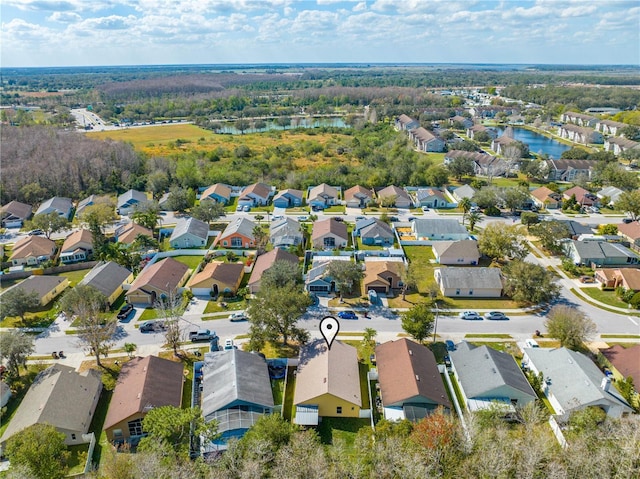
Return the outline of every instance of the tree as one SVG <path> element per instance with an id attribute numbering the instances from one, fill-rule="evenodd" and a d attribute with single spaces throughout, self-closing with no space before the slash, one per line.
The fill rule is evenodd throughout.
<path id="1" fill-rule="evenodd" d="M 545 326 L 549 335 L 554 338 L 560 341 L 561 346 L 574 350 L 579 348 L 597 332 L 596 324 L 591 320 L 581 311 L 575 308 L 561 305 L 557 305 L 551 309 L 545 322 Z"/>
<path id="2" fill-rule="evenodd" d="M 261 222 L 264 218 L 264 216 L 260 214 L 256 214 L 254 217 L 256 221 L 260 224 Z"/>
<path id="3" fill-rule="evenodd" d="M 77 285 L 63 296 L 60 302 L 61 309 L 71 315 L 76 315 L 78 319 L 78 334 L 80 342 L 88 347 L 91 353 L 95 355 L 97 365 L 101 368 L 100 354 L 106 355 L 117 327 L 116 318 L 104 317 L 101 313 L 107 309 L 107 299 L 101 292 L 91 286 L 83 285 Z"/>
<path id="4" fill-rule="evenodd" d="M 191 216 L 195 218 L 208 223 L 212 223 L 225 214 L 224 205 L 208 198 L 207 199 L 201 200 L 199 204 L 191 208 Z"/>
<path id="5" fill-rule="evenodd" d="M 23 324 L 25 324 L 25 314 L 30 311 L 34 310 L 40 306 L 40 298 L 37 291 L 28 291 L 20 287 L 17 287 L 10 289 L 2 295 L 2 300 L 0 304 L 0 317 L 3 319 L 9 316 L 19 316 Z"/>
<path id="6" fill-rule="evenodd" d="M 33 337 L 25 334 L 18 329 L 0 333 L 0 358 L 6 361 L 8 371 L 12 377 L 19 378 L 19 367 L 26 367 L 27 358 L 32 354 L 35 348 Z"/>
<path id="7" fill-rule="evenodd" d="M 183 213 L 194 204 L 195 198 L 193 194 L 193 190 L 177 187 L 179 186 L 173 186 L 170 190 L 167 199 L 166 206 L 169 210 L 173 211 L 177 211 Z"/>
<path id="8" fill-rule="evenodd" d="M 69 221 L 55 212 L 48 213 L 43 213 L 34 216 L 30 222 L 27 222 L 32 229 L 40 229 L 44 231 L 47 238 L 50 238 L 51 234 L 67 229 L 69 226 Z"/>
<path id="9" fill-rule="evenodd" d="M 407 268 L 403 268 L 401 277 L 403 285 L 402 290 L 402 300 L 405 301 L 407 291 L 417 287 L 419 277 L 417 269 L 417 265 L 414 263 L 410 263 Z"/>
<path id="10" fill-rule="evenodd" d="M 34 424 L 12 436 L 7 440 L 5 452 L 10 461 L 12 466 L 23 466 L 31 473 L 32 477 L 40 479 L 61 479 L 65 477 L 68 469 L 66 464 L 69 457 L 69 453 L 65 444 L 65 434 L 57 431 L 54 426 L 46 424 Z"/>
<path id="11" fill-rule="evenodd" d="M 298 267 L 292 267 L 291 262 L 279 260 L 275 262 L 272 266 L 263 273 L 261 283 L 267 287 L 283 287 L 290 283 L 297 284 L 302 284 L 302 276 Z"/>
<path id="12" fill-rule="evenodd" d="M 471 199 L 467 197 L 463 197 L 458 204 L 458 206 L 463 212 L 462 224 L 464 225 L 466 216 L 469 212 L 471 209 L 473 205 Z"/>
<path id="13" fill-rule="evenodd" d="M 137 347 L 138 346 L 134 343 L 125 343 L 124 345 L 124 349 L 130 358 L 133 357 L 133 353 L 136 351 Z"/>
<path id="14" fill-rule="evenodd" d="M 446 165 L 449 170 L 454 177 L 459 181 L 466 175 L 472 176 L 475 174 L 474 163 L 472 159 L 460 156 L 455 158 Z"/>
<path id="15" fill-rule="evenodd" d="M 340 302 L 343 302 L 343 296 L 345 291 L 352 293 L 354 285 L 359 282 L 364 275 L 361 267 L 356 263 L 349 261 L 331 261 L 328 265 L 326 271 L 327 276 L 331 277 L 340 293 Z"/>
<path id="16" fill-rule="evenodd" d="M 305 293 L 300 285 L 289 282 L 282 286 L 273 285 L 269 283 L 265 284 L 263 277 L 261 287 L 255 298 L 251 301 L 247 309 L 250 325 L 250 340 L 253 346 L 263 344 L 266 340 L 275 342 L 281 339 L 283 344 L 287 345 L 291 337 L 303 343 L 308 340 L 308 332 L 304 329 L 296 326 L 298 320 L 312 303 L 310 296 Z"/>
<path id="17" fill-rule="evenodd" d="M 104 228 L 107 223 L 115 219 L 114 204 L 106 201 L 88 206 L 82 211 L 81 220 L 87 224 L 92 236 L 93 250 L 93 255 L 101 260 L 106 255 L 108 246 L 108 240 L 104 232 Z"/>
<path id="18" fill-rule="evenodd" d="M 521 215 L 520 220 L 521 218 L 521 223 L 526 226 L 528 231 L 530 231 L 531 226 L 540 223 L 540 219 L 538 215 L 538 214 L 531 212 L 523 212 Z"/>
<path id="19" fill-rule="evenodd" d="M 183 334 L 180 328 L 180 323 L 182 308 L 182 297 L 171 294 L 168 298 L 163 298 L 156 301 L 155 307 L 160 317 L 164 318 L 165 331 L 164 335 L 167 343 L 172 349 L 175 356 L 178 356 L 178 349 L 183 338 Z"/>
<path id="20" fill-rule="evenodd" d="M 603 235 L 617 235 L 618 233 L 618 226 L 615 224 L 600 224 L 598 227 L 598 234 Z"/>
<path id="21" fill-rule="evenodd" d="M 629 214 L 633 220 L 640 218 L 640 190 L 636 190 L 634 191 L 628 191 L 621 194 L 618 200 L 615 204 L 616 209 L 623 211 Z"/>
<path id="22" fill-rule="evenodd" d="M 469 226 L 472 233 L 475 229 L 475 225 L 481 220 L 481 213 L 478 211 L 473 211 L 468 214 L 469 224 Z"/>
<path id="23" fill-rule="evenodd" d="M 504 289 L 505 294 L 509 296 L 514 300 L 520 303 L 527 304 L 539 304 L 548 302 L 556 298 L 559 294 L 560 289 L 554 278 L 553 274 L 540 265 L 519 260 L 515 260 L 508 263 L 503 269 L 503 273 L 506 279 Z"/>
<path id="24" fill-rule="evenodd" d="M 289 117 L 283 116 L 278 118 L 277 117 L 276 123 L 284 129 L 291 124 L 291 120 Z"/>
<path id="25" fill-rule="evenodd" d="M 513 213 L 517 209 L 522 207 L 526 201 L 530 198 L 530 194 L 528 189 L 523 187 L 513 187 L 509 188 L 502 189 L 502 198 L 506 207 L 510 209 Z"/>
<path id="26" fill-rule="evenodd" d="M 257 251 L 257 255 L 263 254 L 269 241 L 269 236 L 267 232 L 259 225 L 255 225 L 253 228 L 252 233 L 254 237 L 254 241 Z"/>
<path id="27" fill-rule="evenodd" d="M 432 334 L 434 323 L 434 315 L 430 302 L 423 302 L 415 305 L 410 309 L 402 314 L 401 319 L 402 328 L 416 340 L 421 343 Z"/>
<path id="28" fill-rule="evenodd" d="M 131 219 L 136 223 L 149 229 L 153 232 L 160 220 L 160 208 L 157 202 L 148 202 L 150 201 L 137 205 L 136 207 L 131 215 Z"/>
<path id="29" fill-rule="evenodd" d="M 143 431 L 148 434 L 140 441 L 139 450 L 143 451 L 154 451 L 166 456 L 184 459 L 188 459 L 190 454 L 192 430 L 196 436 L 202 436 L 205 441 L 212 441 L 217 435 L 217 421 L 212 421 L 206 424 L 199 408 L 190 408 L 184 409 L 173 406 L 162 406 L 151 409 L 146 415 L 143 424 Z"/>
<path id="30" fill-rule="evenodd" d="M 250 128 L 250 122 L 245 119 L 241 118 L 235 121 L 235 128 L 243 135 L 245 131 Z"/>
<path id="31" fill-rule="evenodd" d="M 531 227 L 530 230 L 533 235 L 537 236 L 544 248 L 553 253 L 558 254 L 562 252 L 563 245 L 562 240 L 571 236 L 566 224 L 562 222 L 554 220 L 550 221 L 543 221 Z"/>
<path id="32" fill-rule="evenodd" d="M 424 173 L 424 179 L 426 184 L 438 187 L 445 185 L 449 182 L 449 170 L 445 166 L 441 165 L 431 165 Z"/>
<path id="33" fill-rule="evenodd" d="M 473 202 L 477 204 L 481 208 L 487 208 L 491 206 L 494 206 L 501 201 L 501 190 L 493 186 L 491 186 L 482 188 L 475 192 L 473 198 Z"/>
<path id="34" fill-rule="evenodd" d="M 528 252 L 520 231 L 519 225 L 512 225 L 496 222 L 492 222 L 486 226 L 479 236 L 478 246 L 481 253 L 495 260 L 501 260 L 506 257 L 520 259 L 524 258 Z"/>

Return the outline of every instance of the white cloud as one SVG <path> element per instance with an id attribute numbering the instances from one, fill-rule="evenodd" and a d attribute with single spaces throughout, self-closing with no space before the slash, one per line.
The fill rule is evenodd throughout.
<path id="1" fill-rule="evenodd" d="M 72 12 L 55 12 L 46 19 L 53 22 L 64 23 L 73 23 L 81 21 L 82 17 L 78 13 Z"/>

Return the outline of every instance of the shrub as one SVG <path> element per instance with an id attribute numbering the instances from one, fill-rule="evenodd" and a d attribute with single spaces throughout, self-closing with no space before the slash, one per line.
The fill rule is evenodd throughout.
<path id="1" fill-rule="evenodd" d="M 629 302 L 629 304 L 631 304 L 633 308 L 637 309 L 640 308 L 640 292 L 636 293 L 635 293 Z"/>

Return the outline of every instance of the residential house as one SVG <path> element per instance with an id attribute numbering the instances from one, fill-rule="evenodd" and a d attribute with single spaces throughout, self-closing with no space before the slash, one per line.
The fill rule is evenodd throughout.
<path id="1" fill-rule="evenodd" d="M 597 160 L 585 160 L 563 159 L 556 160 L 552 159 L 546 161 L 547 179 L 551 181 L 565 181 L 570 182 L 574 181 L 576 177 L 583 176 L 590 179 L 593 171 L 597 165 Z"/>
<path id="2" fill-rule="evenodd" d="M 618 234 L 624 238 L 629 241 L 632 249 L 636 251 L 640 251 L 640 222 L 634 221 L 630 223 L 624 223 L 618 224 Z"/>
<path id="3" fill-rule="evenodd" d="M 413 129 L 418 128 L 420 125 L 418 121 L 404 114 L 402 114 L 395 119 L 394 126 L 396 130 L 401 131 L 409 131 Z"/>
<path id="4" fill-rule="evenodd" d="M 47 238 L 36 235 L 32 236 L 26 236 L 18 240 L 14 245 L 10 259 L 12 266 L 19 266 L 23 265 L 30 266 L 38 265 L 39 263 L 55 258 L 56 246 L 55 242 Z"/>
<path id="5" fill-rule="evenodd" d="M 262 254 L 258 256 L 251 272 L 251 276 L 247 285 L 251 294 L 256 294 L 260 289 L 260 285 L 262 281 L 262 277 L 266 271 L 279 261 L 285 261 L 291 265 L 291 267 L 297 270 L 299 261 L 297 256 L 279 248 L 275 248 L 267 253 Z"/>
<path id="6" fill-rule="evenodd" d="M 454 124 L 458 123 L 462 125 L 463 129 L 468 129 L 472 127 L 473 126 L 473 122 L 470 118 L 459 115 L 456 115 L 448 119 L 449 125 L 453 126 Z"/>
<path id="7" fill-rule="evenodd" d="M 611 243 L 604 241 L 580 241 L 572 240 L 566 243 L 566 255 L 574 264 L 592 267 L 597 266 L 621 266 L 634 265 L 640 263 L 640 258 L 632 251 L 628 248 L 620 244 Z"/>
<path id="8" fill-rule="evenodd" d="M 238 200 L 238 205 L 254 207 L 252 206 L 262 206 L 267 205 L 274 193 L 274 189 L 268 185 L 261 183 L 255 183 L 248 186 L 242 190 Z"/>
<path id="9" fill-rule="evenodd" d="M 359 185 L 351 187 L 344 192 L 344 198 L 347 207 L 356 208 L 365 208 L 373 199 L 373 194 L 371 190 L 366 188 Z"/>
<path id="10" fill-rule="evenodd" d="M 453 241 L 467 239 L 470 237 L 466 228 L 455 219 L 441 218 L 432 218 L 424 219 L 418 218 L 412 222 L 412 231 L 418 240 L 440 241 L 444 240 Z"/>
<path id="11" fill-rule="evenodd" d="M 297 246 L 304 243 L 304 237 L 300 223 L 292 218 L 285 217 L 272 222 L 270 226 L 270 241 L 275 248 L 288 248 Z"/>
<path id="12" fill-rule="evenodd" d="M 590 115 L 574 112 L 566 112 L 561 115 L 560 120 L 563 122 L 569 123 L 580 126 L 589 127 L 596 127 L 598 123 L 598 119 Z"/>
<path id="13" fill-rule="evenodd" d="M 80 229 L 73 232 L 67 236 L 60 250 L 60 261 L 65 264 L 86 261 L 93 255 L 93 236 L 90 230 L 86 229 Z"/>
<path id="14" fill-rule="evenodd" d="M 287 208 L 298 207 L 302 206 L 303 202 L 303 193 L 301 190 L 291 189 L 282 190 L 276 194 L 273 200 L 273 206 L 277 208 Z"/>
<path id="15" fill-rule="evenodd" d="M 135 209 L 141 206 L 149 201 L 146 193 L 131 189 L 126 192 L 118 196 L 116 207 L 116 212 L 120 215 L 128 215 L 136 210 Z"/>
<path id="16" fill-rule="evenodd" d="M 206 264 L 202 270 L 192 277 L 188 284 L 193 294 L 197 296 L 216 297 L 220 294 L 235 294 L 239 288 L 244 275 L 244 265 L 241 263 L 229 263 L 214 261 Z"/>
<path id="17" fill-rule="evenodd" d="M 502 176 L 509 171 L 509 166 L 507 162 L 500 158 L 480 152 L 471 152 L 463 150 L 451 150 L 445 154 L 444 164 L 447 165 L 457 158 L 463 158 L 473 162 L 474 173 L 478 176 L 484 176 L 489 177 Z"/>
<path id="18" fill-rule="evenodd" d="M 417 149 L 424 152 L 440 152 L 444 151 L 445 141 L 438 137 L 431 132 L 422 127 L 420 127 L 409 131 L 409 137 L 414 143 Z"/>
<path id="19" fill-rule="evenodd" d="M 82 214 L 85 209 L 86 208 L 95 204 L 95 202 L 98 197 L 98 195 L 93 194 L 89 196 L 80 201 L 77 205 L 75 214 L 76 218 L 80 218 Z"/>
<path id="20" fill-rule="evenodd" d="M 476 134 L 482 132 L 487 133 L 491 139 L 495 139 L 497 136 L 496 130 L 491 128 L 491 129 L 487 128 L 481 124 L 475 124 L 468 128 L 467 129 L 467 135 L 470 139 L 474 139 Z"/>
<path id="21" fill-rule="evenodd" d="M 35 424 L 48 424 L 54 426 L 58 432 L 64 434 L 64 441 L 66 445 L 73 445 L 87 443 L 90 439 L 84 437 L 88 432 L 102 389 L 101 374 L 91 368 L 81 373 L 76 372 L 74 368 L 60 364 L 54 364 L 37 375 L 12 418 L 0 439 L 0 444 L 4 447 L 8 439 L 23 430 Z"/>
<path id="22" fill-rule="evenodd" d="M 111 399 L 103 427 L 109 442 L 116 443 L 135 441 L 145 435 L 143 424 L 146 414 L 157 407 L 172 406 L 180 409 L 182 403 L 182 394 L 185 377 L 182 363 L 150 355 L 145 357 L 137 357 L 123 363 Z"/>
<path id="23" fill-rule="evenodd" d="M 224 449 L 224 445 L 232 438 L 239 438 L 263 416 L 273 413 L 274 404 L 267 362 L 259 355 L 235 349 L 205 353 L 202 369 L 202 378 L 201 409 L 205 422 L 217 421 L 217 431 L 222 436 L 214 441 L 214 445 L 204 445 L 204 451 Z"/>
<path id="24" fill-rule="evenodd" d="M 582 206 L 594 206 L 599 204 L 598 197 L 587 190 L 579 186 L 575 186 L 568 189 L 563 192 L 563 199 L 568 200 L 574 196 L 578 204 Z"/>
<path id="25" fill-rule="evenodd" d="M 499 137 L 492 140 L 491 145 L 491 150 L 495 151 L 498 155 L 505 155 L 507 146 L 517 141 L 510 137 L 503 134 L 503 135 Z"/>
<path id="26" fill-rule="evenodd" d="M 393 261 L 381 260 L 378 258 L 372 258 L 365 261 L 364 279 L 362 280 L 364 292 L 373 291 L 377 293 L 388 294 L 393 290 L 397 290 L 401 288 L 403 284 L 402 279 L 406 267 L 402 261 Z"/>
<path id="27" fill-rule="evenodd" d="M 263 274 L 277 262 L 282 261 L 290 263 L 291 267 L 297 269 L 299 261 L 298 257 L 280 248 L 274 248 L 274 249 L 257 257 L 248 284 L 249 291 L 252 295 L 259 291 Z"/>
<path id="28" fill-rule="evenodd" d="M 18 228 L 22 227 L 25 221 L 31 218 L 32 214 L 32 209 L 31 205 L 19 202 L 14 200 L 0 208 L 1 222 L 2 227 L 7 228 Z"/>
<path id="29" fill-rule="evenodd" d="M 576 143 L 586 144 L 603 143 L 603 138 L 601 133 L 591 128 L 583 127 L 572 124 L 565 124 L 557 128 L 558 129 L 557 133 L 560 138 L 567 139 Z"/>
<path id="30" fill-rule="evenodd" d="M 172 192 L 165 192 L 158 201 L 158 205 L 162 211 L 170 211 L 171 209 L 169 206 L 169 200 L 171 193 Z"/>
<path id="31" fill-rule="evenodd" d="M 466 198 L 472 200 L 476 192 L 474 188 L 470 186 L 465 184 L 465 185 L 454 189 L 452 193 L 453 197 L 459 202 Z"/>
<path id="32" fill-rule="evenodd" d="M 612 289 L 619 287 L 636 292 L 640 291 L 640 269 L 632 268 L 599 268 L 595 270 L 595 280 L 601 284 L 603 288 Z"/>
<path id="33" fill-rule="evenodd" d="M 498 298 L 502 296 L 503 285 L 501 272 L 499 268 L 481 267 L 469 268 L 471 267 L 447 267 L 435 269 L 434 274 L 435 279 L 443 295 L 447 297 L 468 297 L 491 298 Z"/>
<path id="34" fill-rule="evenodd" d="M 293 403 L 296 408 L 293 423 L 308 426 L 317 426 L 321 417 L 344 417 L 359 418 L 362 405 L 357 349 L 338 340 L 333 341 L 330 349 L 324 339 L 320 339 L 300 347 L 300 358 L 297 370 Z"/>
<path id="35" fill-rule="evenodd" d="M 635 393 L 632 401 L 636 407 L 640 406 L 640 344 L 636 344 L 632 347 L 626 348 L 617 344 L 608 348 L 599 350 L 600 354 L 604 359 L 605 364 L 610 367 L 614 377 L 617 381 L 626 379 L 631 377 L 634 385 Z"/>
<path id="36" fill-rule="evenodd" d="M 115 231 L 114 235 L 117 242 L 129 245 L 134 242 L 139 235 L 146 236 L 153 239 L 152 231 L 136 223 L 131 222 L 118 227 Z"/>
<path id="37" fill-rule="evenodd" d="M 308 292 L 318 294 L 327 294 L 340 291 L 337 289 L 333 278 L 328 275 L 328 267 L 331 262 L 336 261 L 349 261 L 352 259 L 348 256 L 332 256 L 330 257 L 314 257 L 311 267 L 309 268 L 305 278 L 305 288 Z"/>
<path id="38" fill-rule="evenodd" d="M 419 188 L 416 192 L 416 204 L 423 207 L 434 208 L 451 208 L 456 206 L 456 203 L 451 202 L 442 189 L 429 187 L 427 188 Z"/>
<path id="39" fill-rule="evenodd" d="M 360 236 L 362 244 L 367 245 L 386 246 L 388 247 L 393 246 L 395 239 L 395 235 L 391 227 L 386 223 L 376 218 L 370 218 L 372 219 L 362 220 L 357 222 L 354 231 L 354 236 Z"/>
<path id="40" fill-rule="evenodd" d="M 394 206 L 397 208 L 410 208 L 413 206 L 413 202 L 409 194 L 403 189 L 392 185 L 384 188 L 378 191 L 377 194 L 380 204 L 384 204 L 390 206 Z"/>
<path id="41" fill-rule="evenodd" d="M 256 226 L 256 223 L 244 217 L 238 217 L 230 223 L 216 241 L 216 244 L 225 248 L 247 248 L 254 247 L 255 243 L 255 239 L 253 231 Z"/>
<path id="42" fill-rule="evenodd" d="M 616 157 L 627 150 L 636 149 L 640 148 L 640 143 L 624 137 L 619 137 L 611 136 L 604 139 L 604 147 L 605 151 L 613 152 Z"/>
<path id="43" fill-rule="evenodd" d="M 69 282 L 68 278 L 61 276 L 33 275 L 12 286 L 4 291 L 3 295 L 12 290 L 21 290 L 28 294 L 35 292 L 39 299 L 40 306 L 46 306 L 64 291 L 69 286 Z"/>
<path id="44" fill-rule="evenodd" d="M 79 284 L 93 287 L 99 291 L 107 298 L 109 305 L 113 305 L 123 293 L 125 284 L 130 284 L 133 280 L 133 273 L 123 266 L 112 261 L 100 262 L 93 267 L 90 272 L 86 274 Z"/>
<path id="45" fill-rule="evenodd" d="M 208 223 L 191 217 L 186 218 L 179 218 L 169 240 L 171 248 L 175 249 L 190 248 L 204 248 L 207 244 L 209 229 Z"/>
<path id="46" fill-rule="evenodd" d="M 210 186 L 202 192 L 200 200 L 209 199 L 226 205 L 230 202 L 232 189 L 227 185 L 221 183 L 217 183 Z"/>
<path id="47" fill-rule="evenodd" d="M 53 197 L 43 202 L 36 211 L 34 216 L 41 214 L 48 214 L 53 212 L 66 219 L 69 220 L 71 219 L 73 208 L 73 204 L 70 198 L 60 197 Z"/>
<path id="48" fill-rule="evenodd" d="M 580 223 L 574 220 L 561 220 L 551 219 L 551 221 L 557 221 L 565 225 L 568 233 L 567 238 L 576 239 L 583 235 L 593 234 L 593 230 L 588 226 L 582 223 Z"/>
<path id="49" fill-rule="evenodd" d="M 474 106 L 469 109 L 469 113 L 475 118 L 493 118 L 500 113 L 508 116 L 520 113 L 520 109 L 516 106 L 503 106 L 492 105 L 488 106 Z"/>
<path id="50" fill-rule="evenodd" d="M 598 197 L 600 200 L 607 199 L 609 200 L 605 206 L 612 206 L 618 201 L 620 197 L 624 192 L 624 191 L 614 186 L 608 186 L 603 188 L 596 193 L 597 199 Z"/>
<path id="51" fill-rule="evenodd" d="M 500 405 L 510 410 L 514 406 L 523 406 L 536 400 L 537 396 L 517 363 L 511 354 L 499 351 L 485 345 L 479 347 L 464 341 L 456 345 L 456 350 L 449 352 L 451 366 L 467 408 L 471 411 L 487 409 Z"/>
<path id="52" fill-rule="evenodd" d="M 444 265 L 477 265 L 480 257 L 476 240 L 466 239 L 466 240 L 450 241 L 437 241 L 433 243 L 432 247 L 435 257 L 437 263 Z"/>
<path id="53" fill-rule="evenodd" d="M 566 420 L 571 413 L 592 406 L 600 407 L 609 417 L 617 418 L 633 412 L 628 404 L 611 384 L 610 378 L 606 377 L 588 357 L 581 353 L 561 347 L 552 349 L 544 348 L 524 348 L 523 362 L 535 375 L 540 373 L 544 376 L 543 392 L 553 407 L 557 414 Z"/>
<path id="54" fill-rule="evenodd" d="M 533 199 L 535 205 L 540 209 L 556 209 L 561 208 L 562 204 L 562 194 L 556 192 L 544 186 L 543 186 L 531 191 L 530 195 Z"/>
<path id="55" fill-rule="evenodd" d="M 6 406 L 12 395 L 11 389 L 9 385 L 5 382 L 4 381 L 0 381 L 0 408 L 4 408 Z"/>
<path id="56" fill-rule="evenodd" d="M 347 226 L 342 222 L 338 222 L 333 218 L 329 218 L 324 220 L 316 221 L 313 225 L 311 240 L 313 247 L 317 249 L 330 249 L 343 248 L 347 246 L 348 242 Z"/>
<path id="57" fill-rule="evenodd" d="M 611 120 L 600 120 L 595 123 L 595 128 L 602 133 L 607 135 L 611 135 L 615 136 L 620 135 L 620 131 L 627 126 L 627 124 Z"/>
<path id="58" fill-rule="evenodd" d="M 407 419 L 413 422 L 417 422 L 441 407 L 450 412 L 452 407 L 433 353 L 426 347 L 408 339 L 403 338 L 393 341 L 389 341 L 375 347 L 375 354 L 384 418 L 388 420 L 402 420 Z"/>
<path id="59" fill-rule="evenodd" d="M 126 298 L 130 303 L 151 306 L 155 305 L 158 300 L 174 298 L 179 294 L 178 288 L 182 285 L 188 276 L 189 272 L 189 268 L 184 264 L 172 258 L 166 258 L 146 266 L 131 285 L 130 289 L 126 293 Z"/>
<path id="60" fill-rule="evenodd" d="M 315 209 L 324 209 L 339 203 L 339 190 L 324 183 L 309 189 L 307 197 L 307 201 L 308 205 Z"/>

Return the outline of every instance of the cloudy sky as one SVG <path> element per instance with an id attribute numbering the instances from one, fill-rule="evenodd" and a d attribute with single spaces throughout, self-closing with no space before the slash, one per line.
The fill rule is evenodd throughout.
<path id="1" fill-rule="evenodd" d="M 316 62 L 491 63 L 640 64 L 640 0 L 630 0 L 262 0 L 1 0 L 1 62 L 2 66 L 57 66 L 146 64 L 303 63 Z"/>

